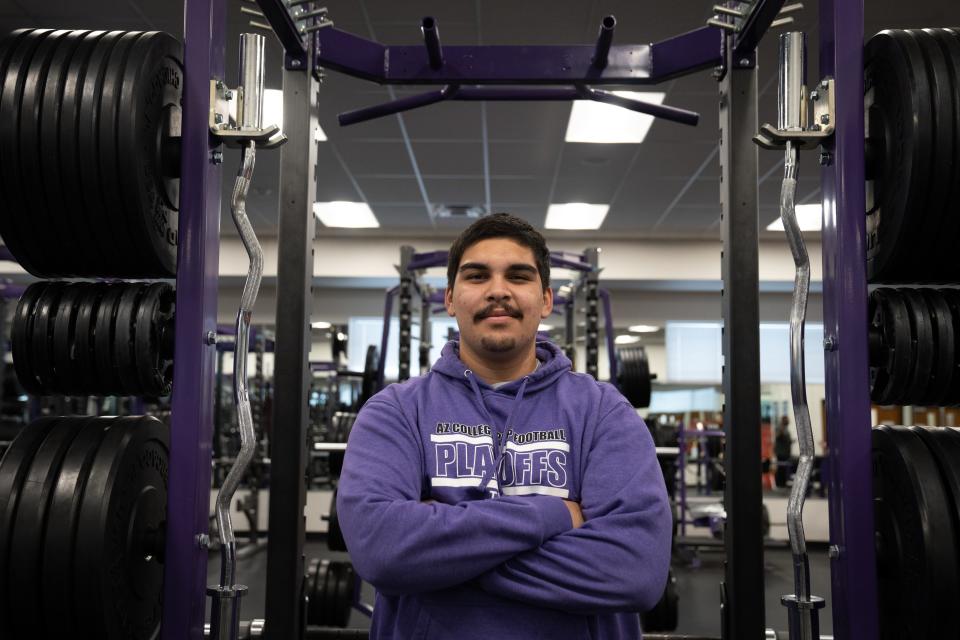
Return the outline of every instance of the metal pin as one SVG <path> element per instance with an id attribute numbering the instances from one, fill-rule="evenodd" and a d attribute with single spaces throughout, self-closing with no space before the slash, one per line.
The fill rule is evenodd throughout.
<path id="1" fill-rule="evenodd" d="M 258 17 L 265 17 L 265 15 L 260 11 L 246 7 L 241 7 L 240 11 L 242 14 L 251 15 Z"/>
<path id="2" fill-rule="evenodd" d="M 793 17 L 787 17 L 774 20 L 771 24 L 771 28 L 775 28 L 781 26 L 792 24 L 794 21 Z"/>
<path id="3" fill-rule="evenodd" d="M 309 4 L 315 0 L 288 0 L 284 3 L 289 7 L 294 7 L 305 4 Z"/>
<path id="4" fill-rule="evenodd" d="M 327 27 L 332 27 L 334 24 L 334 22 L 329 20 L 322 20 L 314 25 L 301 30 L 302 32 L 307 33 L 311 33 Z"/>
<path id="5" fill-rule="evenodd" d="M 316 17 L 325 17 L 328 12 L 326 8 L 323 8 L 311 11 L 301 14 L 297 16 L 297 21 L 301 21 Z"/>
<path id="6" fill-rule="evenodd" d="M 716 13 L 726 15 L 733 16 L 739 18 L 744 18 L 746 14 L 738 10 L 727 7 L 720 5 L 715 5 L 713 9 Z"/>
<path id="7" fill-rule="evenodd" d="M 249 26 L 260 29 L 267 30 L 272 32 L 272 27 L 268 24 L 260 22 L 254 21 L 249 21 Z"/>
<path id="8" fill-rule="evenodd" d="M 795 12 L 804 9 L 804 6 L 802 2 L 786 5 L 779 11 L 778 15 L 782 16 L 786 14 Z"/>
<path id="9" fill-rule="evenodd" d="M 735 32 L 739 30 L 737 26 L 730 23 L 714 18 L 706 20 L 708 25 Z"/>

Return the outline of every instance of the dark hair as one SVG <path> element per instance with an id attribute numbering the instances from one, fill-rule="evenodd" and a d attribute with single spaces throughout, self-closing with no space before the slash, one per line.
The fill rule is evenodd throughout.
<path id="1" fill-rule="evenodd" d="M 484 239 L 506 237 L 532 250 L 544 292 L 550 285 L 550 255 L 544 238 L 534 227 L 520 218 L 508 213 L 496 213 L 481 218 L 469 226 L 453 243 L 448 253 L 447 275 L 449 288 L 453 287 L 463 254 L 471 246 Z"/>

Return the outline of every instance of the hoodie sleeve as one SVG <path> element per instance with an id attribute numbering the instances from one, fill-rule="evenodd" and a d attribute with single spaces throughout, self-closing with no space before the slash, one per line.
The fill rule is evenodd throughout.
<path id="1" fill-rule="evenodd" d="M 650 433 L 633 408 L 617 394 L 618 402 L 597 424 L 586 460 L 581 487 L 581 505 L 586 523 L 548 540 L 537 549 L 519 554 L 479 578 L 480 587 L 496 595 L 534 605 L 583 614 L 596 614 L 623 611 L 644 611 L 653 607 L 662 595 L 670 562 L 672 517 L 663 479 Z"/>
<path id="2" fill-rule="evenodd" d="M 351 432 L 338 489 L 338 517 L 353 563 L 359 575 L 386 595 L 398 595 L 432 591 L 468 582 L 518 554 L 538 547 L 546 540 L 573 527 L 569 511 L 560 498 L 516 497 L 498 500 L 480 500 L 451 505 L 439 503 L 422 504 L 423 456 L 417 433 L 392 401 L 376 398 L 368 402 L 360 413 Z"/>

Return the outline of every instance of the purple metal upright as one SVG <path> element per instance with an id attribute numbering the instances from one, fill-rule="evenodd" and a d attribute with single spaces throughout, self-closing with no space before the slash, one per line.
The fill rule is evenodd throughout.
<path id="1" fill-rule="evenodd" d="M 834 636 L 844 640 L 875 640 L 878 636 L 878 616 L 871 472 L 871 429 L 868 381 L 865 228 L 863 73 L 863 0 L 820 0 L 820 78 L 835 77 L 836 134 L 825 150 L 832 155 L 832 163 L 822 169 L 823 213 L 822 247 L 823 261 L 823 315 L 826 345 L 825 362 L 826 402 L 830 473 L 829 501 L 830 513 L 830 539 L 833 546 L 831 603 Z"/>
<path id="2" fill-rule="evenodd" d="M 207 332 L 215 332 L 218 273 L 221 171 L 209 161 L 211 148 L 208 124 L 210 77 L 223 77 L 226 21 L 226 0 L 187 0 L 185 4 L 185 84 L 183 96 L 182 151 L 177 280 L 176 351 L 172 405 L 171 440 L 162 636 L 163 640 L 201 640 L 204 625 L 207 551 L 198 544 L 198 534 L 207 533 L 210 496 L 215 350 L 206 340 Z"/>

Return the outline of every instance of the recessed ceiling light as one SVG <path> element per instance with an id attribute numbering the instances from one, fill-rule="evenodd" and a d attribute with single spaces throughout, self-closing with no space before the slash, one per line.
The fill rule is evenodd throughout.
<path id="1" fill-rule="evenodd" d="M 587 100 L 579 100 L 573 102 L 565 138 L 566 142 L 591 143 L 641 143 L 645 138 L 654 120 L 653 116 L 610 104 Z M 616 95 L 655 104 L 662 104 L 666 93 L 653 92 L 614 91 Z"/>
<path id="2" fill-rule="evenodd" d="M 311 323 L 311 326 L 313 329 L 322 330 L 330 329 L 332 325 L 331 326 L 331 322 L 321 321 Z"/>
<path id="3" fill-rule="evenodd" d="M 572 203 L 554 204 L 549 206 L 546 218 L 545 229 L 590 230 L 599 229 L 609 211 L 609 205 L 603 204 Z"/>
<path id="4" fill-rule="evenodd" d="M 283 91 L 275 89 L 265 89 L 263 96 L 263 104 L 262 123 L 265 128 L 272 125 L 277 125 L 281 133 L 283 130 Z M 314 140 L 318 142 L 325 141 L 328 139 L 325 133 L 318 124 L 314 133 Z"/>
<path id="5" fill-rule="evenodd" d="M 651 333 L 659 331 L 661 327 L 650 325 L 638 324 L 640 325 L 633 325 L 628 328 L 630 332 L 637 333 Z"/>
<path id="6" fill-rule="evenodd" d="M 316 202 L 313 206 L 314 213 L 326 227 L 352 228 L 375 228 L 381 226 L 368 204 L 364 203 L 339 201 L 331 202 Z"/>
<path id="7" fill-rule="evenodd" d="M 822 204 L 803 204 L 801 205 L 796 205 L 796 214 L 798 223 L 801 231 L 820 231 L 822 227 Z M 766 227 L 767 230 L 776 231 L 784 231 L 784 227 L 781 218 L 778 217 Z"/>
<path id="8" fill-rule="evenodd" d="M 627 335 L 625 334 L 616 336 L 614 343 L 619 345 L 634 344 L 641 341 L 641 337 L 633 335 Z"/>
<path id="9" fill-rule="evenodd" d="M 544 324 L 541 323 L 538 327 L 538 332 L 547 332 L 552 331 L 554 327 L 552 325 Z"/>

